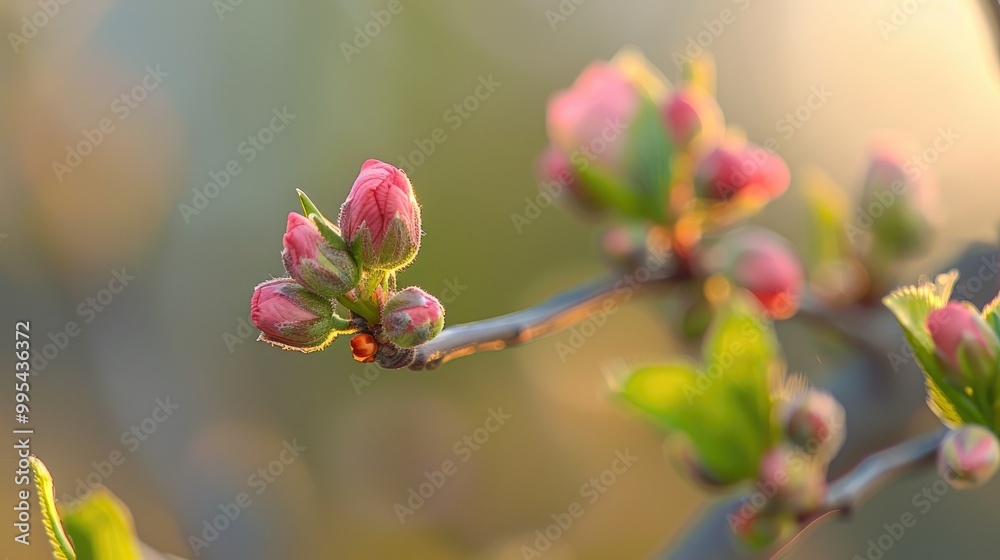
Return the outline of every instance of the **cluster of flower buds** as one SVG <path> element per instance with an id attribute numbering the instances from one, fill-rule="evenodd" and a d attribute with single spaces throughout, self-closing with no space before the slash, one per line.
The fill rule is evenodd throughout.
<path id="1" fill-rule="evenodd" d="M 432 339 L 443 329 L 444 310 L 438 300 L 415 286 L 395 291 L 395 273 L 410 264 L 418 252 L 422 233 L 420 211 L 408 178 L 399 168 L 377 160 L 367 160 L 340 211 L 338 226 L 327 219 L 300 190 L 299 194 L 304 214 L 290 213 L 283 241 L 282 262 L 290 278 L 280 278 L 263 283 L 255 289 L 251 302 L 251 319 L 262 332 L 260 339 L 286 349 L 307 352 L 324 348 L 339 334 L 356 333 L 351 343 L 352 353 L 359 362 L 377 362 L 385 367 L 404 367 L 412 360 L 414 348 Z M 336 309 L 338 304 L 351 312 L 349 319 L 338 316 Z"/>
<path id="2" fill-rule="evenodd" d="M 550 145 L 542 154 L 537 168 L 545 191 L 564 194 L 578 206 L 589 209 L 613 209 L 625 215 L 672 227 L 684 214 L 697 215 L 696 223 L 707 226 L 745 216 L 788 189 L 790 173 L 782 158 L 771 150 L 749 143 L 736 131 L 727 132 L 725 121 L 714 95 L 714 68 L 710 59 L 693 60 L 686 69 L 686 77 L 673 88 L 658 70 L 637 51 L 625 49 L 608 62 L 594 62 L 583 71 L 570 88 L 553 94 L 547 106 L 547 129 Z"/>
<path id="3" fill-rule="evenodd" d="M 777 234 L 763 228 L 746 227 L 727 233 L 713 246 L 699 253 L 697 264 L 703 274 L 720 274 L 730 279 L 737 287 L 747 290 L 759 301 L 767 315 L 773 319 L 783 319 L 793 316 L 797 310 L 804 283 L 804 273 L 802 265 L 788 242 Z"/>
<path id="4" fill-rule="evenodd" d="M 739 541 L 755 549 L 770 546 L 795 533 L 798 519 L 815 511 L 822 503 L 828 492 L 827 472 L 830 462 L 843 445 L 845 412 L 841 404 L 828 393 L 808 387 L 799 387 L 781 396 L 776 404 L 775 418 L 781 429 L 781 441 L 763 454 L 759 464 L 757 480 L 750 495 L 741 500 L 741 507 L 729 516 L 730 527 Z"/>

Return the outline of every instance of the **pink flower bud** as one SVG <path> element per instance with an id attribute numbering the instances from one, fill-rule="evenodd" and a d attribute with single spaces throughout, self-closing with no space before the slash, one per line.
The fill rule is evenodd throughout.
<path id="1" fill-rule="evenodd" d="M 939 474 L 954 487 L 960 489 L 974 488 L 982 485 L 991 479 L 1000 465 L 1000 443 L 994 433 L 979 425 L 969 424 L 949 433 L 942 442 L 939 449 L 937 465 Z"/>
<path id="2" fill-rule="evenodd" d="M 793 315 L 797 310 L 804 283 L 803 267 L 787 241 L 772 232 L 758 228 L 748 227 L 733 232 L 708 254 L 705 265 L 712 273 L 722 272 L 730 276 L 736 285 L 749 291 L 762 305 L 771 318 L 784 319 Z"/>
<path id="3" fill-rule="evenodd" d="M 444 309 L 438 300 L 418 287 L 408 287 L 389 298 L 382 311 L 382 326 L 387 337 L 396 345 L 405 348 L 417 346 L 431 340 L 441 332 L 444 324 Z"/>
<path id="4" fill-rule="evenodd" d="M 725 131 L 724 117 L 716 101 L 709 93 L 698 87 L 690 86 L 673 92 L 667 99 L 661 108 L 662 117 L 676 148 L 686 151 L 720 142 Z"/>
<path id="5" fill-rule="evenodd" d="M 339 323 L 333 314 L 333 310 L 330 302 L 312 293 L 289 278 L 279 278 L 262 283 L 256 287 L 251 300 L 251 319 L 255 326 L 262 331 L 259 339 L 289 350 L 308 352 L 321 349 L 330 343 L 337 334 L 335 329 Z"/>
<path id="6" fill-rule="evenodd" d="M 724 143 L 708 154 L 697 163 L 695 171 L 695 189 L 699 197 L 713 201 L 729 201 L 735 198 L 746 199 L 752 201 L 767 201 L 780 195 L 788 188 L 790 181 L 790 172 L 783 159 L 778 155 L 763 148 L 741 140 L 727 139 Z"/>
<path id="7" fill-rule="evenodd" d="M 825 475 L 825 467 L 805 456 L 799 451 L 784 445 L 778 445 L 765 453 L 761 460 L 756 488 L 770 503 L 781 506 L 797 513 L 809 513 L 821 504 L 827 492 L 828 486 Z"/>
<path id="8" fill-rule="evenodd" d="M 340 212 L 339 223 L 344 240 L 351 249 L 362 267 L 377 270 L 396 270 L 409 264 L 418 252 L 421 234 L 420 208 L 414 196 L 410 182 L 403 171 L 389 164 L 373 159 L 365 162 Z"/>
<path id="9" fill-rule="evenodd" d="M 919 252 L 927 245 L 933 233 L 936 219 L 936 187 L 925 173 L 912 174 L 907 172 L 904 158 L 886 147 L 879 147 L 873 152 L 865 181 L 862 208 L 866 222 L 870 221 L 870 229 L 873 235 L 874 249 L 889 257 L 904 257 Z"/>
<path id="10" fill-rule="evenodd" d="M 966 379 L 986 374 L 993 371 L 1000 341 L 973 306 L 967 302 L 951 301 L 945 306 L 930 313 L 927 319 L 926 324 L 936 348 L 937 353 L 952 377 L 957 380 Z M 967 365 L 977 370 L 963 373 L 960 352 L 964 353 Z"/>
<path id="11" fill-rule="evenodd" d="M 315 293 L 331 299 L 341 296 L 356 286 L 359 278 L 359 272 L 351 255 L 346 251 L 332 246 L 323 236 L 315 223 L 300 214 L 289 213 L 286 232 L 283 238 L 284 249 L 282 259 L 286 270 L 297 282 Z"/>
<path id="12" fill-rule="evenodd" d="M 833 458 L 842 446 L 845 438 L 845 412 L 842 405 L 829 393 L 814 389 L 810 389 L 804 392 L 794 395 L 780 405 L 779 410 L 780 419 L 783 430 L 789 442 L 810 455 L 818 456 L 827 461 Z"/>
<path id="13" fill-rule="evenodd" d="M 564 201 L 571 201 L 576 207 L 590 211 L 596 211 L 601 209 L 601 204 L 586 192 L 569 159 L 561 150 L 550 146 L 540 156 L 537 163 L 537 175 L 540 182 L 540 190 L 551 197 Z"/>
<path id="14" fill-rule="evenodd" d="M 640 106 L 641 99 L 639 90 L 622 70 L 611 63 L 601 61 L 593 63 L 584 70 L 569 89 L 554 94 L 549 100 L 547 110 L 547 131 L 552 144 L 565 154 L 580 153 L 584 151 L 605 167 L 613 169 L 617 168 L 626 154 L 626 135 L 623 130 L 630 125 Z"/>

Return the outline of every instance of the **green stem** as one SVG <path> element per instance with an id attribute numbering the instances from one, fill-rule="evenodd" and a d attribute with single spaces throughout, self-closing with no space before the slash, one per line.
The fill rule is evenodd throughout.
<path id="1" fill-rule="evenodd" d="M 339 296 L 336 300 L 346 308 L 358 315 L 362 317 L 371 324 L 376 324 L 379 320 L 379 312 L 372 301 L 359 301 L 353 300 L 345 296 Z"/>

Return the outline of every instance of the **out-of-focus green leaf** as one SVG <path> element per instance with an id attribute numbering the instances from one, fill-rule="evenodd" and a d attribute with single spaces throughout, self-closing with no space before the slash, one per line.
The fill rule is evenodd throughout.
<path id="1" fill-rule="evenodd" d="M 755 477 L 762 454 L 772 446 L 777 435 L 771 419 L 772 389 L 775 385 L 777 354 L 777 344 L 769 325 L 747 300 L 738 297 L 716 322 L 705 341 L 703 370 L 688 362 L 640 368 L 625 378 L 621 387 L 622 397 L 654 418 L 662 428 L 685 434 L 697 453 L 701 465 L 722 483 L 731 483 Z"/>
<path id="2" fill-rule="evenodd" d="M 54 490 L 54 484 L 51 475 L 43 463 L 35 457 L 31 457 L 29 461 L 38 494 L 39 506 L 45 531 L 53 550 L 55 560 L 76 560 L 77 556 L 71 543 L 65 532 L 55 505 Z"/>
<path id="3" fill-rule="evenodd" d="M 844 228 L 848 213 L 848 202 L 841 188 L 824 172 L 816 168 L 810 168 L 804 173 L 803 190 L 806 198 L 809 247 L 808 254 L 810 265 L 814 268 L 822 263 L 835 262 L 845 258 L 850 252 Z"/>
<path id="4" fill-rule="evenodd" d="M 67 531 L 71 537 L 80 560 L 142 560 L 142 556 L 135 533 L 130 512 L 111 492 L 102 487 L 96 489 L 86 498 L 72 507 L 61 511 L 63 522 Z"/>
<path id="5" fill-rule="evenodd" d="M 642 104 L 628 131 L 630 138 L 628 145 L 634 147 L 634 160 L 630 166 L 632 173 L 632 181 L 643 204 L 645 217 L 660 223 L 668 222 L 667 210 L 670 191 L 673 180 L 671 166 L 674 150 L 656 106 L 649 98 L 643 98 Z"/>

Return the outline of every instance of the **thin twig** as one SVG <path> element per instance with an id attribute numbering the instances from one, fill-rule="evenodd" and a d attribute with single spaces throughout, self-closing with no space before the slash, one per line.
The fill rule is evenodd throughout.
<path id="1" fill-rule="evenodd" d="M 738 543 L 729 524 L 729 518 L 743 506 L 744 502 L 739 499 L 728 500 L 705 515 L 679 543 L 661 556 L 661 560 L 759 560 L 775 558 L 786 552 L 808 529 L 817 527 L 823 522 L 839 517 L 848 516 L 885 486 L 914 470 L 933 464 L 938 446 L 945 431 L 915 437 L 867 457 L 853 469 L 832 483 L 823 505 L 815 512 L 803 520 L 796 536 L 780 550 L 750 551 Z"/>
<path id="2" fill-rule="evenodd" d="M 433 340 L 419 347 L 409 368 L 414 370 L 433 369 L 450 360 L 480 352 L 493 351 L 535 340 L 580 322 L 599 309 L 608 309 L 626 302 L 639 293 L 655 287 L 663 287 L 687 278 L 687 272 L 682 268 L 661 265 L 659 270 L 640 269 L 628 274 L 614 276 L 590 282 L 555 296 L 539 305 L 511 314 L 475 322 L 448 327 Z"/>

